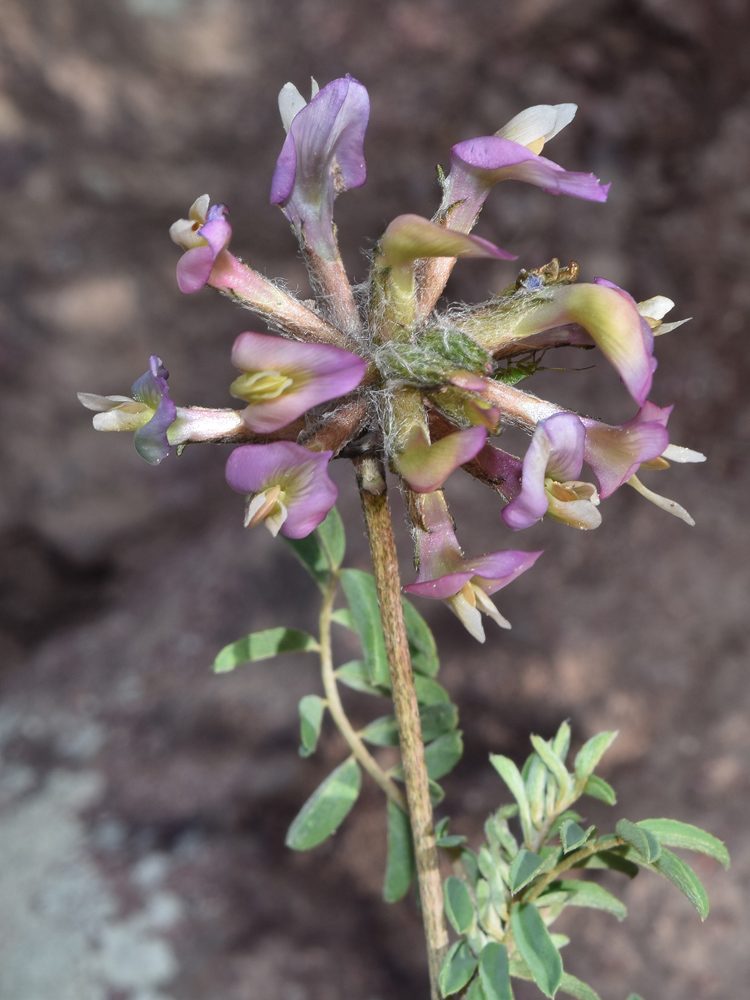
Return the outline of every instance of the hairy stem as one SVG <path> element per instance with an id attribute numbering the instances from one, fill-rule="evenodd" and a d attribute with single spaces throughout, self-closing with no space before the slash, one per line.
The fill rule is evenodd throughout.
<path id="1" fill-rule="evenodd" d="M 396 549 L 382 463 L 370 456 L 364 456 L 354 460 L 370 546 L 390 673 L 394 708 L 397 721 L 415 855 L 427 948 L 432 1000 L 440 1000 L 438 977 L 448 940 L 443 911 L 442 891 L 419 712 L 404 621 Z"/>
<path id="2" fill-rule="evenodd" d="M 601 838 L 596 842 L 581 848 L 566 856 L 556 867 L 552 869 L 537 883 L 533 887 L 529 893 L 523 897 L 523 902 L 533 902 L 542 894 L 549 884 L 559 878 L 561 874 L 569 870 L 578 863 L 593 855 L 623 845 L 627 842 L 614 834 L 605 838 Z"/>
<path id="3" fill-rule="evenodd" d="M 301 246 L 313 292 L 322 314 L 329 323 L 348 334 L 356 340 L 361 336 L 362 330 L 361 320 L 350 284 L 340 257 L 333 260 L 324 259 L 303 242 Z"/>
<path id="4" fill-rule="evenodd" d="M 332 573 L 330 583 L 325 591 L 319 620 L 319 635 L 321 674 L 329 712 L 355 758 L 362 767 L 374 780 L 390 800 L 400 807 L 404 812 L 408 812 L 406 799 L 398 787 L 381 769 L 351 725 L 342 706 L 335 677 L 331 647 L 331 616 L 335 597 L 338 587 L 338 576 Z"/>

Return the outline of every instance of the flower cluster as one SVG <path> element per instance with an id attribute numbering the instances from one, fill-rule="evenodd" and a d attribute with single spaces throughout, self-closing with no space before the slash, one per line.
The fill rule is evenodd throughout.
<path id="1" fill-rule="evenodd" d="M 541 155 L 544 145 L 574 118 L 576 105 L 537 106 L 522 112 L 496 133 L 458 143 L 451 151 L 449 173 L 440 173 L 443 198 L 432 220 L 407 213 L 391 221 L 374 251 L 366 296 L 355 297 L 340 258 L 333 216 L 335 198 L 366 181 L 363 141 L 370 111 L 365 87 L 348 75 L 319 89 L 314 81 L 309 103 L 291 83 L 282 88 L 278 104 L 287 134 L 272 181 L 271 202 L 282 209 L 303 251 L 316 301 L 312 308 L 267 281 L 228 250 L 232 235 L 227 208 L 202 195 L 169 233 L 184 252 L 177 266 L 177 285 L 188 294 L 210 285 L 263 317 L 273 333 L 241 332 L 231 353 L 238 374 L 228 391 L 246 405 L 241 409 L 178 407 L 170 399 L 166 371 L 156 355 L 129 397 L 81 394 L 98 430 L 134 430 L 137 451 L 155 465 L 175 446 L 197 441 L 222 441 L 239 445 L 229 456 L 226 473 L 229 486 L 246 496 L 246 526 L 264 523 L 271 532 L 302 539 L 321 522 L 336 500 L 337 490 L 326 470 L 330 459 L 375 453 L 401 481 L 416 547 L 417 580 L 406 591 L 445 601 L 475 638 L 483 642 L 482 613 L 509 627 L 489 597 L 531 567 L 540 553 L 506 549 L 467 559 L 460 548 L 441 487 L 459 466 L 497 492 L 505 503 L 501 520 L 515 532 L 547 517 L 586 530 L 601 523 L 600 502 L 626 483 L 663 508 L 692 523 L 683 507 L 648 490 L 638 478 L 639 470 L 704 460 L 701 454 L 670 444 L 666 425 L 671 410 L 648 401 L 655 369 L 654 338 L 680 324 L 662 322 L 673 303 L 661 295 L 640 303 L 606 279 L 578 283 L 578 265 L 562 268 L 557 261 L 520 274 L 515 283 L 481 305 L 436 308 L 455 261 L 463 256 L 514 260 L 514 255 L 471 233 L 489 191 L 502 180 L 522 181 L 552 192 L 604 203 L 609 189 L 591 174 L 573 173 Z M 564 409 L 517 387 L 538 366 L 541 353 L 565 345 L 598 349 L 618 374 L 638 410 L 630 421 L 614 426 Z M 531 435 L 525 457 L 517 457 L 491 443 L 509 425 Z M 586 463 L 597 483 L 581 478 Z"/>

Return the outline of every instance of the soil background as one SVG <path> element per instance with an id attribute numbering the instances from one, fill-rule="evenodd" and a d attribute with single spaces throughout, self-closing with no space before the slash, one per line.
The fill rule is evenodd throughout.
<path id="1" fill-rule="evenodd" d="M 659 341 L 654 401 L 674 405 L 671 440 L 705 452 L 709 463 L 651 475 L 648 484 L 685 504 L 698 522 L 693 530 L 624 488 L 603 505 L 604 524 L 591 534 L 544 522 L 525 533 L 520 547 L 546 549 L 543 560 L 497 600 L 514 629 L 475 645 L 444 607 L 421 602 L 442 651 L 442 679 L 460 705 L 467 755 L 446 782 L 445 813 L 474 840 L 488 811 L 508 798 L 486 755 L 498 751 L 523 760 L 531 730 L 547 737 L 568 717 L 578 744 L 603 727 L 621 730 L 602 771 L 621 794 L 617 810 L 590 808 L 593 822 L 666 815 L 697 823 L 727 841 L 735 862 L 729 876 L 706 858 L 695 861 L 713 904 L 705 927 L 685 899 L 654 875 L 618 887 L 631 910 L 627 922 L 580 912 L 561 922 L 574 939 L 565 964 L 612 1000 L 637 992 L 649 1000 L 737 1000 L 750 978 L 745 888 L 750 877 L 747 795 L 750 754 L 748 651 L 750 355 L 746 341 L 750 294 L 750 7 L 742 0 L 387 0 L 366 5 L 334 0 L 0 0 L 0 168 L 4 208 L 0 260 L 0 356 L 3 492 L 0 508 L 0 746 L 0 999 L 21 1000 L 401 1000 L 428 995 L 423 945 L 413 899 L 389 908 L 379 898 L 385 850 L 381 795 L 369 785 L 334 841 L 300 856 L 282 847 L 285 829 L 308 794 L 344 753 L 330 727 L 315 758 L 298 757 L 296 701 L 318 687 L 314 664 L 297 656 L 214 677 L 208 667 L 218 648 L 248 631 L 279 624 L 313 626 L 316 592 L 281 543 L 241 527 L 241 499 L 223 483 L 224 448 L 193 448 L 153 469 L 137 458 L 129 435 L 96 435 L 74 392 L 127 393 L 152 352 L 164 357 L 178 402 L 226 406 L 232 339 L 258 322 L 210 292 L 179 294 L 168 228 L 204 190 L 231 207 L 235 252 L 308 296 L 304 271 L 284 218 L 268 202 L 270 179 L 283 138 L 275 101 L 280 86 L 352 73 L 369 87 L 373 109 L 366 144 L 369 183 L 336 203 L 341 240 L 352 275 L 365 277 L 364 248 L 402 211 L 430 215 L 439 199 L 435 171 L 456 141 L 492 132 L 529 104 L 574 101 L 579 116 L 544 152 L 568 168 L 589 171 L 614 184 L 606 207 L 553 196 L 512 182 L 493 191 L 476 232 L 519 254 L 518 264 L 466 261 L 455 268 L 452 297 L 478 301 L 554 255 L 626 286 L 638 298 L 667 294 L 693 322 Z M 536 375 L 529 389 L 616 423 L 633 413 L 615 376 L 600 363 L 593 372 Z M 458 473 L 448 487 L 464 547 L 471 554 L 512 545 L 494 496 Z M 336 466 L 352 564 L 366 568 L 365 545 L 351 469 Z M 347 703 L 359 723 L 384 711 L 353 695 Z"/>

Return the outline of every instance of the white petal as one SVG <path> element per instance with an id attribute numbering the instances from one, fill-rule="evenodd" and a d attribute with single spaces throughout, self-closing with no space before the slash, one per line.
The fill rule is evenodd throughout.
<path id="1" fill-rule="evenodd" d="M 463 594 L 459 592 L 458 594 L 446 599 L 446 602 L 459 619 L 468 632 L 480 643 L 484 643 L 485 639 L 485 635 L 480 613 L 478 609 L 467 601 Z"/>
<path id="2" fill-rule="evenodd" d="M 474 586 L 473 588 L 478 609 L 493 619 L 502 628 L 509 629 L 512 627 L 510 623 L 498 610 L 490 598 L 480 587 Z"/>
<path id="3" fill-rule="evenodd" d="M 661 320 L 673 308 L 675 304 L 672 300 L 665 296 L 657 295 L 641 302 L 637 303 L 637 309 L 641 316 L 652 319 Z"/>
<path id="4" fill-rule="evenodd" d="M 691 516 L 681 505 L 650 490 L 641 483 L 637 476 L 632 476 L 627 482 L 638 492 L 657 506 L 681 519 L 691 526 L 695 526 L 695 521 Z"/>
<path id="5" fill-rule="evenodd" d="M 265 525 L 274 538 L 276 537 L 280 529 L 288 517 L 288 510 L 286 505 L 280 500 L 278 500 L 273 511 L 265 520 Z"/>
<path id="6" fill-rule="evenodd" d="M 127 402 L 132 402 L 131 397 L 117 396 L 106 396 L 90 393 L 79 392 L 77 395 L 79 400 L 83 406 L 90 410 L 98 412 L 104 412 L 112 409 L 122 403 Z"/>
<path id="7" fill-rule="evenodd" d="M 667 323 L 663 323 L 654 330 L 654 336 L 660 336 L 670 332 L 690 321 L 691 317 L 678 321 Z"/>
<path id="8" fill-rule="evenodd" d="M 314 77 L 311 77 L 311 101 L 319 92 L 320 88 L 317 82 Z"/>
<path id="9" fill-rule="evenodd" d="M 278 101 L 279 110 L 282 122 L 286 132 L 288 133 L 292 122 L 295 116 L 305 107 L 307 103 L 300 93 L 296 86 L 289 81 L 282 88 L 279 94 Z"/>
<path id="10" fill-rule="evenodd" d="M 680 463 L 697 463 L 706 461 L 706 456 L 694 450 L 681 446 L 670 444 L 662 454 L 662 457 L 669 461 Z"/>
<path id="11" fill-rule="evenodd" d="M 93 419 L 93 427 L 98 431 L 136 431 L 151 419 L 154 411 L 150 408 L 142 404 L 138 404 L 143 408 L 138 411 L 118 409 L 112 409 L 106 412 L 98 412 Z"/>
<path id="12" fill-rule="evenodd" d="M 197 198 L 189 210 L 189 219 L 194 222 L 199 222 L 202 224 L 205 222 L 210 204 L 210 196 L 206 193 Z"/>
<path id="13" fill-rule="evenodd" d="M 574 104 L 540 105 L 523 110 L 495 134 L 499 137 L 509 139 L 525 146 L 530 146 L 541 141 L 542 144 L 552 138 L 574 118 L 578 106 Z"/>

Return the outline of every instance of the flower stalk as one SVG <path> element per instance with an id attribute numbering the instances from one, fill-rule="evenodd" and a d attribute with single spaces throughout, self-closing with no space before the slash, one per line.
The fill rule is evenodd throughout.
<path id="1" fill-rule="evenodd" d="M 439 973 L 449 943 L 443 911 L 443 899 L 429 785 L 419 711 L 403 614 L 397 556 L 383 466 L 373 456 L 363 456 L 354 460 L 371 553 L 390 674 L 393 700 L 404 772 L 427 948 L 432 1000 L 440 1000 Z"/>

